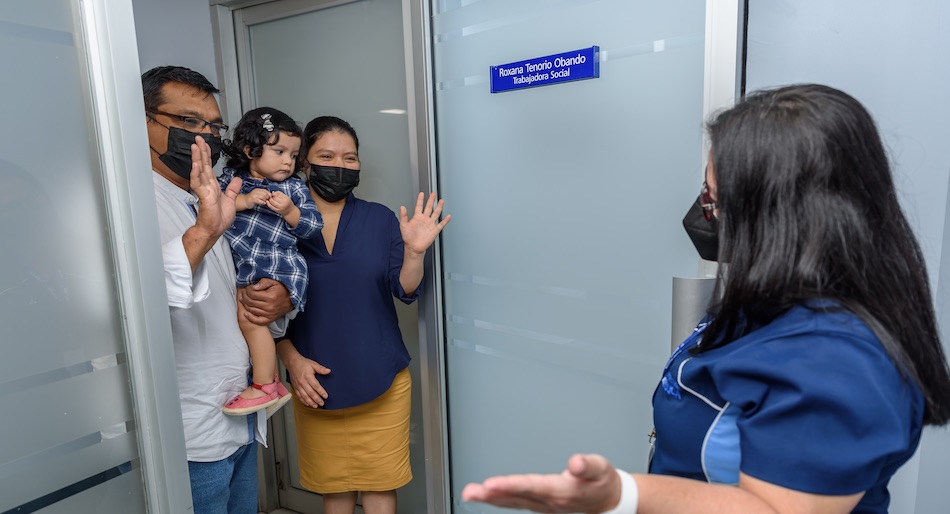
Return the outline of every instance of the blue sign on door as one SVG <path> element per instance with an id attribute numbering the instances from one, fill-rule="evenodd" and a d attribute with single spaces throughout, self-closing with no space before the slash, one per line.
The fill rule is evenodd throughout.
<path id="1" fill-rule="evenodd" d="M 599 46 L 593 46 L 588 48 L 494 66 L 490 68 L 491 93 L 496 93 L 525 88 L 599 77 Z"/>

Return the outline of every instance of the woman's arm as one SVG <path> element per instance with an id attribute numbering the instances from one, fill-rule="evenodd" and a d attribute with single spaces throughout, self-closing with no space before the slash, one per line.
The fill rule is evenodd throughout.
<path id="1" fill-rule="evenodd" d="M 420 191 L 412 218 L 408 219 L 408 212 L 405 206 L 400 206 L 400 230 L 404 244 L 404 254 L 402 268 L 400 272 L 399 280 L 406 296 L 412 296 L 421 282 L 424 273 L 423 266 L 425 252 L 432 244 L 441 231 L 451 219 L 451 215 L 446 215 L 444 219 L 439 221 L 444 205 L 443 199 L 436 202 L 436 193 L 431 193 L 423 208 L 424 193 Z"/>
<path id="2" fill-rule="evenodd" d="M 423 265 L 424 263 L 424 253 L 420 254 L 411 251 L 407 245 L 405 248 L 402 266 L 399 277 L 400 283 L 407 297 L 412 297 L 422 280 L 424 273 Z"/>
<path id="3" fill-rule="evenodd" d="M 739 486 L 710 484 L 694 480 L 669 476 L 636 474 L 634 478 L 638 491 L 637 514 L 656 514 L 673 512 L 681 514 L 757 513 L 774 514 L 848 514 L 862 497 L 863 493 L 841 496 L 825 496 L 796 491 L 740 474 Z M 555 513 L 574 512 L 601 513 L 617 507 L 621 497 L 621 482 L 616 471 L 605 458 L 598 455 L 574 455 L 563 472 L 556 475 L 512 475 L 489 478 L 481 484 L 468 484 L 462 492 L 463 501 L 478 501 L 502 507 L 526 509 L 538 512 Z"/>

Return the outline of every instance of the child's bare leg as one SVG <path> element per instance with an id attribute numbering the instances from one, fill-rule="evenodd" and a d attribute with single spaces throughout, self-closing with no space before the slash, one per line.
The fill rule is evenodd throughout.
<path id="1" fill-rule="evenodd" d="M 238 320 L 240 328 L 249 348 L 252 364 L 252 382 L 261 385 L 273 384 L 277 369 L 275 343 L 268 327 L 255 324 L 246 319 L 244 306 L 238 301 Z M 239 396 L 249 399 L 265 396 L 269 394 L 259 389 L 248 387 Z"/>

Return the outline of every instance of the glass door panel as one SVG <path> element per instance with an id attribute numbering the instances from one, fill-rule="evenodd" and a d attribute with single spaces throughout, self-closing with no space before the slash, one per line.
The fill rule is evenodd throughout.
<path id="1" fill-rule="evenodd" d="M 702 138 L 705 2 L 503 0 L 438 0 L 432 20 L 440 194 L 451 202 L 453 222 L 442 236 L 451 486 L 455 512 L 499 512 L 489 507 L 458 502 L 463 485 L 500 473 L 561 470 L 573 452 L 600 452 L 631 472 L 646 470 L 652 419 L 650 398 L 670 348 L 671 277 L 694 275 L 698 259 L 679 222 L 699 190 Z M 600 78 L 493 94 L 487 77 L 491 66 L 595 46 L 600 48 Z"/>
<path id="2" fill-rule="evenodd" d="M 15 0 L 6 2 L 0 15 L 0 64 L 4 71 L 0 147 L 0 239 L 0 322 L 4 355 L 0 362 L 0 433 L 5 441 L 0 450 L 0 512 L 144 512 L 146 508 L 136 417 L 133 407 L 128 357 L 118 289 L 109 215 L 106 206 L 103 162 L 115 156 L 100 155 L 101 133 L 97 130 L 86 39 L 79 3 L 66 0 Z"/>

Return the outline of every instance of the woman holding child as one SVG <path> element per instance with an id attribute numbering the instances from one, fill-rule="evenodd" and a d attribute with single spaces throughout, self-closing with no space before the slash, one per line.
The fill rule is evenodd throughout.
<path id="1" fill-rule="evenodd" d="M 398 218 L 384 205 L 359 199 L 351 193 L 360 180 L 359 142 L 355 130 L 345 120 L 324 115 L 313 120 L 305 127 L 300 155 L 310 191 L 325 224 L 317 237 L 297 243 L 309 269 L 308 308 L 293 321 L 285 338 L 278 341 L 277 351 L 290 374 L 302 486 L 322 494 L 326 514 L 353 514 L 358 493 L 362 494 L 362 507 L 367 514 L 395 514 L 397 489 L 412 480 L 408 448 L 411 378 L 407 367 L 410 359 L 400 332 L 392 296 L 408 304 L 418 298 L 422 287 L 424 254 L 451 217 L 440 218 L 444 202 L 431 195 L 423 206 L 424 195 L 420 192 L 411 220 L 404 206 Z"/>

